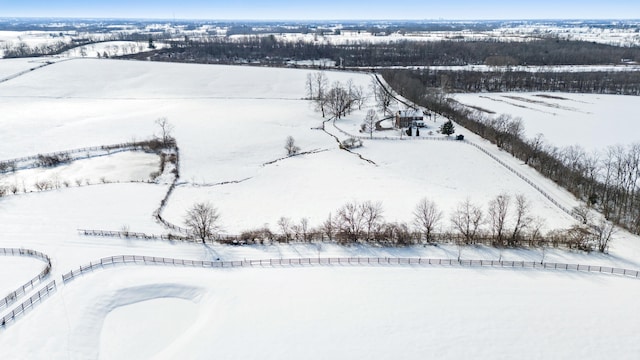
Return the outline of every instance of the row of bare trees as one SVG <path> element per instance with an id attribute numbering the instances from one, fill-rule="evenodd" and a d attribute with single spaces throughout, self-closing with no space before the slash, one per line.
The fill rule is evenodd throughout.
<path id="1" fill-rule="evenodd" d="M 446 70 L 430 68 L 426 68 L 418 71 L 413 71 L 423 85 L 428 87 L 441 88 L 449 92 L 469 92 L 476 93 L 480 92 L 533 91 L 547 91 L 566 92 L 611 94 L 640 95 L 640 74 L 636 71 L 613 71 L 609 70 L 589 71 L 568 71 L 564 72 L 556 71 L 551 71 L 546 68 L 541 68 L 537 71 L 526 71 L 509 69 L 492 71 L 478 71 Z"/>
<path id="2" fill-rule="evenodd" d="M 415 206 L 411 223 L 385 221 L 383 203 L 370 201 L 358 202 L 348 202 L 332 213 L 317 227 L 313 228 L 306 217 L 296 221 L 286 217 L 279 217 L 275 233 L 266 225 L 261 228 L 242 232 L 240 236 L 222 236 L 218 235 L 220 214 L 210 203 L 198 203 L 188 210 L 185 221 L 193 236 L 205 242 L 214 239 L 223 242 L 230 242 L 243 244 L 277 242 L 308 242 L 320 240 L 334 241 L 343 245 L 364 243 L 388 246 L 403 246 L 417 244 L 454 243 L 460 245 L 482 244 L 498 247 L 541 246 L 560 246 L 588 251 L 606 252 L 615 227 L 612 223 L 597 217 L 589 209 L 577 208 L 575 213 L 583 215 L 583 222 L 564 229 L 557 229 L 545 232 L 543 219 L 532 214 L 530 203 L 522 193 L 514 196 L 503 193 L 490 200 L 485 208 L 469 199 L 459 202 L 447 218 L 435 202 L 427 198 L 421 199 Z"/>
<path id="3" fill-rule="evenodd" d="M 169 41 L 171 47 L 156 50 L 150 60 L 199 62 L 208 63 L 256 63 L 274 65 L 290 64 L 291 60 L 330 59 L 343 67 L 412 66 L 462 65 L 476 64 L 499 65 L 568 65 L 619 64 L 622 58 L 640 62 L 640 50 L 636 47 L 625 48 L 582 41 L 568 41 L 551 38 L 522 42 L 474 41 L 462 41 L 454 39 L 447 41 L 404 41 L 372 42 L 364 40 L 335 44 L 323 41 L 313 42 L 283 40 L 272 36 L 223 37 L 215 35 L 193 38 L 174 38 Z M 149 57 L 144 55 L 131 55 L 131 57 L 143 59 Z"/>

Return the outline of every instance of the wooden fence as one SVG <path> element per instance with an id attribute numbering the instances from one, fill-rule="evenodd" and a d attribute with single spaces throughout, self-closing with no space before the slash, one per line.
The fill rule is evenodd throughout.
<path id="1" fill-rule="evenodd" d="M 65 162 L 76 161 L 74 160 L 85 159 L 110 155 L 121 152 L 132 151 L 153 151 L 151 144 L 154 140 L 131 142 L 107 145 L 89 147 L 72 149 L 48 153 L 43 153 L 35 155 L 18 158 L 2 160 L 0 162 L 0 173 L 12 172 L 16 170 L 21 170 L 42 167 L 38 162 L 41 158 L 65 158 Z"/>
<path id="2" fill-rule="evenodd" d="M 16 321 L 17 317 L 25 313 L 34 307 L 37 303 L 42 302 L 44 298 L 48 297 L 51 293 L 55 292 L 57 288 L 55 279 L 46 285 L 40 290 L 35 294 L 15 308 L 10 312 L 0 319 L 0 329 L 4 328 L 8 324 L 13 321 Z"/>
<path id="3" fill-rule="evenodd" d="M 43 270 L 35 277 L 16 290 L 6 296 L 2 299 L 0 299 L 0 310 L 15 302 L 25 295 L 28 290 L 32 289 L 35 285 L 39 283 L 49 275 L 51 270 L 51 262 L 49 257 L 45 254 L 34 250 L 13 248 L 0 248 L 0 255 L 11 256 L 27 256 L 34 257 L 45 262 L 46 264 Z"/>
<path id="4" fill-rule="evenodd" d="M 176 160 L 175 166 L 176 172 L 175 177 L 163 199 L 161 200 L 160 205 L 153 213 L 154 218 L 161 224 L 167 228 L 184 235 L 185 236 L 177 236 L 180 237 L 186 237 L 190 234 L 189 230 L 173 224 L 165 220 L 162 216 L 162 212 L 168 203 L 170 197 L 177 186 L 180 175 L 180 162 L 179 149 L 178 147 L 175 148 Z"/>
<path id="5" fill-rule="evenodd" d="M 343 234 L 335 234 L 331 240 L 321 231 L 311 231 L 303 237 L 295 237 L 287 239 L 284 234 L 272 233 L 265 235 L 257 233 L 237 234 L 222 234 L 206 239 L 205 243 L 216 244 L 234 245 L 238 246 L 260 244 L 303 244 L 328 243 L 341 245 L 360 244 L 368 244 L 376 246 L 397 247 L 403 247 L 415 245 L 438 244 L 450 244 L 463 246 L 482 245 L 499 248 L 543 248 L 547 247 L 586 250 L 585 245 L 565 236 L 533 237 L 511 240 L 510 245 L 505 245 L 506 239 L 499 243 L 496 237 L 484 232 L 479 233 L 472 239 L 468 239 L 463 234 L 447 232 L 431 234 L 431 239 L 428 243 L 421 232 L 412 232 L 401 242 L 378 238 L 368 240 L 364 239 L 352 240 Z M 185 231 L 185 235 L 178 235 L 170 233 L 161 235 L 138 232 L 91 229 L 78 229 L 79 234 L 86 236 L 109 237 L 131 239 L 181 241 L 193 243 L 202 243 L 202 241 Z"/>
<path id="6" fill-rule="evenodd" d="M 40 167 L 37 162 L 40 158 L 68 156 L 68 161 L 73 161 L 81 159 L 86 159 L 94 157 L 98 157 L 126 151 L 138 150 L 142 149 L 142 147 L 133 143 L 123 143 L 121 144 L 107 145 L 82 148 L 61 151 L 57 152 L 47 153 L 24 157 L 0 161 L 0 173 L 11 172 L 15 170 L 22 170 Z"/>
<path id="7" fill-rule="evenodd" d="M 419 258 L 375 257 L 325 257 L 303 258 L 246 260 L 230 261 L 206 261 L 131 255 L 122 255 L 118 256 L 107 257 L 80 267 L 62 275 L 63 283 L 65 284 L 86 273 L 112 266 L 121 265 L 154 265 L 177 266 L 200 268 L 224 268 L 294 266 L 435 266 L 480 267 L 521 269 L 551 270 L 574 271 L 615 275 L 636 278 L 640 278 L 640 271 L 603 266 L 522 261 L 470 260 Z M 13 321 L 47 297 L 58 289 L 55 280 L 47 284 L 39 291 L 0 319 L 0 328 Z"/>
<path id="8" fill-rule="evenodd" d="M 111 237 L 123 238 L 127 239 L 130 238 L 135 239 L 158 240 L 177 240 L 191 242 L 200 242 L 192 237 L 188 237 L 170 234 L 162 234 L 162 235 L 142 233 L 141 232 L 121 231 L 99 230 L 91 229 L 78 229 L 79 233 L 86 236 Z"/>
<path id="9" fill-rule="evenodd" d="M 491 153 L 479 145 L 475 143 L 465 140 L 462 142 L 473 146 L 490 157 L 511 172 L 520 178 L 536 190 L 556 206 L 569 215 L 575 217 L 571 210 L 562 205 L 552 197 L 552 196 L 526 177 Z"/>
<path id="10" fill-rule="evenodd" d="M 163 265 L 205 268 L 222 268 L 290 266 L 337 265 L 351 266 L 394 265 L 417 266 L 431 266 L 435 265 L 444 266 L 477 267 L 508 268 L 539 269 L 547 269 L 619 275 L 635 278 L 640 278 L 640 271 L 603 266 L 557 263 L 550 263 L 527 261 L 476 260 L 439 259 L 423 258 L 371 257 L 323 257 L 279 259 L 243 260 L 233 261 L 206 261 L 131 255 L 121 255 L 104 258 L 80 267 L 63 275 L 63 282 L 66 283 L 81 275 L 110 266 L 122 264 L 155 265 Z"/>

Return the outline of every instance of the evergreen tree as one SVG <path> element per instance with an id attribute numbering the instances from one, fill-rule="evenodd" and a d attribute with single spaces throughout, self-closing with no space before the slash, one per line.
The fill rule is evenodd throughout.
<path id="1" fill-rule="evenodd" d="M 449 136 L 455 132 L 455 128 L 451 120 L 448 120 L 447 122 L 442 125 L 440 130 L 442 134 Z"/>

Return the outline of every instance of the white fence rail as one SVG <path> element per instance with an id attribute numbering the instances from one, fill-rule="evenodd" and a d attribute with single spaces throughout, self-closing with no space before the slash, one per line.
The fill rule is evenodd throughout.
<path id="1" fill-rule="evenodd" d="M 80 267 L 67 273 L 62 276 L 64 284 L 86 273 L 112 266 L 132 264 L 137 265 L 157 265 L 208 268 L 270 267 L 279 266 L 324 266 L 328 265 L 343 266 L 446 266 L 471 267 L 512 268 L 575 271 L 615 275 L 636 278 L 640 278 L 640 271 L 603 266 L 557 263 L 549 263 L 526 261 L 470 260 L 419 258 L 373 257 L 325 257 L 303 258 L 246 260 L 230 261 L 205 261 L 133 255 L 122 255 L 118 256 L 107 257 Z M 22 303 L 2 318 L 0 318 L 0 328 L 13 321 L 20 315 L 31 309 L 57 289 L 56 281 L 51 281 L 38 292 Z"/>
<path id="2" fill-rule="evenodd" d="M 0 248 L 0 256 L 25 256 L 34 257 L 46 263 L 45 267 L 38 275 L 23 285 L 0 300 L 0 310 L 10 305 L 18 300 L 25 295 L 28 290 L 32 289 L 35 285 L 39 283 L 49 275 L 51 270 L 51 262 L 49 257 L 45 254 L 34 250 L 13 248 Z"/>
<path id="3" fill-rule="evenodd" d="M 41 302 L 50 294 L 56 291 L 57 288 L 55 279 L 46 285 L 37 293 L 33 295 L 28 299 L 15 308 L 10 312 L 0 319 L 0 329 L 3 328 L 12 321 L 15 322 L 18 316 L 25 313 L 34 307 L 37 303 Z"/>
<path id="4" fill-rule="evenodd" d="M 63 282 L 66 283 L 83 274 L 110 266 L 121 264 L 156 265 L 164 265 L 209 268 L 226 268 L 249 267 L 278 266 L 349 265 L 405 265 L 428 266 L 434 265 L 447 266 L 476 267 L 511 268 L 569 270 L 594 273 L 612 274 L 636 278 L 640 277 L 640 271 L 620 268 L 602 266 L 558 263 L 550 263 L 527 261 L 470 260 L 419 258 L 373 257 L 321 257 L 278 259 L 243 260 L 233 261 L 207 261 L 131 255 L 121 255 L 104 258 L 80 267 L 63 275 Z"/>
<path id="5" fill-rule="evenodd" d="M 162 240 L 176 240 L 192 242 L 201 242 L 191 237 L 182 236 L 171 234 L 160 234 L 162 235 L 144 233 L 140 232 L 122 231 L 99 230 L 91 229 L 78 229 L 79 233 L 85 236 L 110 237 L 114 237 L 131 239 Z"/>

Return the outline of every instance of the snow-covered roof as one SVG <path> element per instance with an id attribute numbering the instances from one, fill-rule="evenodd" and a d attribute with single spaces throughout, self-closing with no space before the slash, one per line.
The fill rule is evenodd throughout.
<path id="1" fill-rule="evenodd" d="M 410 118 L 417 117 L 423 117 L 423 113 L 421 111 L 417 110 L 411 110 L 402 110 L 398 111 L 398 116 L 402 118 L 407 118 L 412 117 Z"/>

